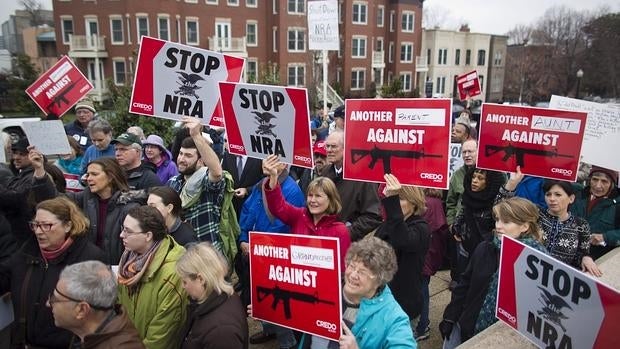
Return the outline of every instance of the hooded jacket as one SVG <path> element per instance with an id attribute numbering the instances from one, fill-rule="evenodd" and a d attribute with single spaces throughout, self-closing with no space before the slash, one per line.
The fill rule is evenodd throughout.
<path id="1" fill-rule="evenodd" d="M 162 160 L 159 165 L 157 164 L 153 164 L 156 168 L 156 173 L 161 183 L 164 184 L 171 178 L 179 174 L 178 169 L 176 165 L 172 159 L 172 155 L 169 150 L 158 146 L 161 151 Z M 143 157 L 146 161 L 146 155 L 143 149 Z"/>

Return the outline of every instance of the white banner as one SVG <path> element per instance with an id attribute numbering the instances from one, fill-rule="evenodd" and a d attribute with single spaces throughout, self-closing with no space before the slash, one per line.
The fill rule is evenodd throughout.
<path id="1" fill-rule="evenodd" d="M 327 0 L 323 1 L 308 1 L 308 7 L 307 16 L 309 39 L 309 50 L 339 50 L 339 45 L 340 41 L 339 37 L 338 16 L 338 3 L 334 0 Z"/>

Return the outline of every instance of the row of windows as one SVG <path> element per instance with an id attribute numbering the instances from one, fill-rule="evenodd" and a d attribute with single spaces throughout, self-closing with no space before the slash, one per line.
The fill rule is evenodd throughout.
<path id="1" fill-rule="evenodd" d="M 257 7 L 257 0 L 245 0 L 246 7 Z M 227 5 L 232 6 L 239 6 L 240 2 L 240 0 L 226 0 Z M 219 4 L 219 0 L 205 0 L 203 1 L 207 4 L 213 5 L 217 5 Z M 183 0 L 187 3 L 198 3 L 203 0 Z"/>
<path id="2" fill-rule="evenodd" d="M 364 2 L 354 2 L 352 10 L 352 24 L 367 25 L 368 23 L 368 5 Z M 400 28 L 402 32 L 413 33 L 415 26 L 415 12 L 411 11 L 403 11 L 401 14 Z M 383 5 L 377 5 L 376 22 L 377 27 L 384 27 L 385 8 Z M 395 21 L 396 11 L 390 11 L 390 30 L 392 33 L 395 29 Z M 340 14 L 342 17 L 342 11 L 340 8 Z"/>
<path id="3" fill-rule="evenodd" d="M 448 49 L 444 48 L 438 49 L 437 58 L 437 65 L 447 65 L 448 57 Z M 484 66 L 486 63 L 486 50 L 478 50 L 477 55 L 477 66 Z M 494 56 L 494 60 L 493 64 L 496 66 L 501 66 L 503 57 L 502 52 L 496 52 Z M 455 49 L 454 65 L 460 65 L 461 59 L 461 49 Z M 471 50 L 467 49 L 465 52 L 465 65 L 471 65 Z M 427 64 L 430 65 L 432 61 L 431 56 L 431 49 L 427 49 Z"/>

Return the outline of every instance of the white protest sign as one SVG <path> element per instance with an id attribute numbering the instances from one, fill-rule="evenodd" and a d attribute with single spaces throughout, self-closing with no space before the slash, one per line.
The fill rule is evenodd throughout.
<path id="1" fill-rule="evenodd" d="M 31 145 L 35 146 L 43 155 L 69 154 L 71 150 L 64 127 L 61 120 L 51 120 L 47 121 L 24 122 L 22 127 Z"/>
<path id="2" fill-rule="evenodd" d="M 308 1 L 308 15 L 307 15 L 309 39 L 309 50 L 339 50 L 339 42 L 340 44 L 338 21 L 338 3 L 334 0 L 328 0 L 326 1 Z"/>
<path id="3" fill-rule="evenodd" d="M 464 163 L 461 152 L 462 144 L 460 143 L 450 143 L 450 149 L 449 172 L 449 176 L 451 177 L 455 171 L 462 167 Z"/>
<path id="4" fill-rule="evenodd" d="M 614 150 L 620 149 L 620 107 L 607 105 L 570 98 L 553 95 L 550 101 L 550 108 L 566 110 L 587 112 L 588 116 L 584 136 L 582 148 L 582 157 L 581 161 L 613 170 L 620 171 L 620 153 Z"/>

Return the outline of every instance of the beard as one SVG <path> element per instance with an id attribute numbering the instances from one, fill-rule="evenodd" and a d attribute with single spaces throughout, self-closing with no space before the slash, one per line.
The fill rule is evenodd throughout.
<path id="1" fill-rule="evenodd" d="M 189 165 L 183 170 L 179 170 L 179 173 L 185 176 L 190 176 L 194 174 L 196 172 L 197 168 L 197 162 L 196 162 L 191 165 Z"/>

